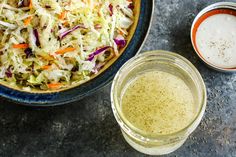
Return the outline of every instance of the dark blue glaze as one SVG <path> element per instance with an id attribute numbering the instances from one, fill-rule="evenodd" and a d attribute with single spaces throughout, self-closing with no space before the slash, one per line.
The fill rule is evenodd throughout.
<path id="1" fill-rule="evenodd" d="M 91 94 L 107 84 L 111 81 L 116 73 L 119 69 L 124 63 L 135 55 L 140 49 L 144 41 L 149 30 L 150 24 L 152 18 L 153 10 L 153 0 L 141 0 L 141 10 L 139 19 L 137 27 L 135 32 L 128 46 L 123 54 L 119 57 L 115 63 L 98 76 L 90 81 L 77 87 L 63 91 L 55 93 L 51 93 L 39 94 L 29 93 L 21 91 L 17 91 L 4 86 L 0 85 L 0 95 L 3 97 L 13 101 L 20 104 L 30 106 L 51 106 L 60 105 L 79 100 Z"/>

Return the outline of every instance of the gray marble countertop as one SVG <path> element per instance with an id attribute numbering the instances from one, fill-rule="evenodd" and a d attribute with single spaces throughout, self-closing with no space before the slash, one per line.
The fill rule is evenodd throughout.
<path id="1" fill-rule="evenodd" d="M 110 84 L 94 94 L 80 101 L 69 104 L 64 106 L 48 108 L 31 108 L 19 106 L 4 100 L 0 98 L 0 157 L 62 157 L 89 156 L 128 157 L 145 156 L 132 149 L 124 140 L 111 111 L 109 93 L 110 95 Z M 210 69 L 203 64 L 194 52 L 191 44 L 189 35 L 191 24 L 195 16 L 201 9 L 210 4 L 219 1 L 215 0 L 208 1 L 204 0 L 155 0 L 155 11 L 153 24 L 148 38 L 143 48 L 143 51 L 149 50 L 162 49 L 179 53 L 189 59 L 198 69 L 202 75 L 207 86 L 208 98 L 208 103 L 205 116 L 201 124 L 181 148 L 168 156 L 171 157 L 236 157 L 236 74 L 224 74 Z M 230 0 L 235 2 L 236 0 Z"/>

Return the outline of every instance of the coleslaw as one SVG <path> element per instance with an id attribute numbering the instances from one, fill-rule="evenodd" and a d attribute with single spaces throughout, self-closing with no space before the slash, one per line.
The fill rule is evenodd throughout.
<path id="1" fill-rule="evenodd" d="M 7 82 L 12 86 L 17 86 L 24 90 L 31 91 L 32 89 L 49 90 L 61 89 L 76 84 L 80 84 L 88 81 L 93 74 L 97 74 L 102 67 L 111 59 L 119 55 L 119 50 L 126 46 L 126 41 L 128 34 L 128 30 L 133 23 L 133 4 L 132 0 L 39 0 L 0 0 L 0 80 Z"/>

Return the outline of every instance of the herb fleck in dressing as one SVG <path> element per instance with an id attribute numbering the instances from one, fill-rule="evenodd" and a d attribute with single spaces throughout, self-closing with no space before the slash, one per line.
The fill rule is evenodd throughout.
<path id="1" fill-rule="evenodd" d="M 122 111 L 124 115 L 130 123 L 137 128 L 147 133 L 152 134 L 159 134 L 161 135 L 173 133 L 182 129 L 188 125 L 193 119 L 195 114 L 194 105 L 194 99 L 190 89 L 182 79 L 178 77 L 168 73 L 159 71 L 153 71 L 151 72 L 147 72 L 139 76 L 131 82 L 127 88 L 124 92 L 122 99 Z"/>

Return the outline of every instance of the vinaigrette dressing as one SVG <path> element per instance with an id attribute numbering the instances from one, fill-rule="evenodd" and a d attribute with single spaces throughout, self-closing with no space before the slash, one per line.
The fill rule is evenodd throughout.
<path id="1" fill-rule="evenodd" d="M 160 71 L 153 71 L 151 72 L 147 72 L 139 76 L 130 83 L 127 87 L 123 94 L 122 100 L 122 104 L 121 108 L 124 115 L 131 124 L 135 127 L 147 133 L 152 134 L 156 134 L 163 135 L 173 133 L 178 131 L 186 127 L 193 119 L 196 113 L 194 107 L 194 99 L 190 89 L 184 81 L 180 78 L 169 73 L 164 72 Z"/>

